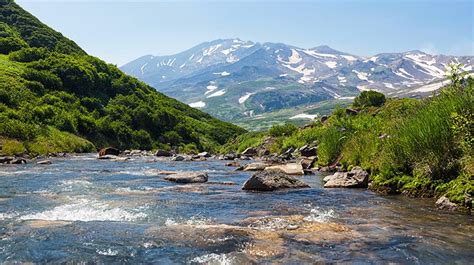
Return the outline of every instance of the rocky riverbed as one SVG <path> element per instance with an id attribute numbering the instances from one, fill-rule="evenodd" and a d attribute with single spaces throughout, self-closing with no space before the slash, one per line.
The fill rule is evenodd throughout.
<path id="1" fill-rule="evenodd" d="M 323 179 L 331 174 L 316 172 L 311 175 L 291 175 L 282 183 L 276 183 L 273 174 L 241 170 L 226 163 L 237 163 L 244 168 L 249 163 L 269 163 L 265 161 L 240 160 L 231 162 L 212 158 L 205 154 L 198 156 L 184 156 L 182 160 L 167 156 L 157 157 L 147 152 L 115 157 L 98 160 L 96 154 L 49 158 L 49 162 L 36 163 L 47 159 L 36 159 L 27 164 L 0 165 L 0 262 L 95 262 L 240 264 L 257 262 L 288 263 L 333 262 L 386 263 L 470 263 L 474 257 L 474 223 L 472 217 L 455 213 L 448 214 L 434 208 L 434 199 L 413 199 L 400 196 L 380 196 L 366 189 L 352 188 L 324 188 L 324 183 L 346 183 L 357 186 L 366 182 L 361 172 Z M 258 174 L 260 183 L 285 187 L 263 192 L 242 189 L 253 174 Z"/>

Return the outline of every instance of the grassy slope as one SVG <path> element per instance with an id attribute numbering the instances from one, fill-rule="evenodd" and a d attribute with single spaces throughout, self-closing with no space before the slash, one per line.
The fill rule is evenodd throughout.
<path id="1" fill-rule="evenodd" d="M 463 86 L 446 88 L 441 95 L 421 100 L 409 99 L 390 99 L 381 107 L 368 107 L 363 109 L 355 116 L 347 115 L 343 108 L 333 112 L 328 121 L 322 124 L 318 121 L 310 128 L 295 130 L 282 136 L 276 136 L 266 148 L 273 152 L 281 153 L 291 147 L 298 148 L 306 144 L 318 144 L 318 166 L 326 166 L 340 163 L 345 170 L 355 166 L 361 166 L 370 172 L 372 188 L 381 192 L 402 193 L 413 196 L 435 196 L 446 195 L 452 201 L 469 208 L 473 204 L 465 199 L 474 196 L 473 130 L 474 126 L 473 82 Z M 222 148 L 223 153 L 235 150 L 240 152 L 249 147 L 259 147 L 270 136 L 269 132 L 252 132 L 239 137 Z"/>
<path id="2" fill-rule="evenodd" d="M 12 46 L 10 56 L 0 54 L 0 136 L 5 144 L 5 139 L 13 139 L 24 142 L 23 146 L 30 152 L 42 153 L 51 150 L 70 151 L 84 149 L 75 147 L 73 143 L 57 143 L 50 148 L 40 148 L 33 144 L 39 139 L 47 140 L 52 131 L 56 135 L 75 135 L 91 140 L 97 147 L 112 145 L 122 148 L 140 148 L 147 149 L 157 147 L 168 148 L 172 145 L 187 149 L 212 149 L 223 143 L 228 139 L 245 131 L 236 126 L 217 120 L 209 115 L 163 95 L 141 82 L 122 73 L 119 69 L 96 58 L 89 56 L 73 42 L 45 25 L 12 1 L 0 0 L 0 40 Z M 78 142 L 75 137 L 57 137 L 65 141 Z M 91 146 L 88 140 L 79 145 Z M 28 47 L 39 47 L 42 49 L 32 49 Z M 12 151 L 16 148 L 5 148 Z"/>

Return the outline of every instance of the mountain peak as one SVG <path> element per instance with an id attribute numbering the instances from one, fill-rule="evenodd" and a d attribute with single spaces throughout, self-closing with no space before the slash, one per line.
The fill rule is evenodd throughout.
<path id="1" fill-rule="evenodd" d="M 327 45 L 322 45 L 315 47 L 309 50 L 313 50 L 321 53 L 334 54 L 346 54 L 343 52 L 339 51 L 332 48 Z"/>

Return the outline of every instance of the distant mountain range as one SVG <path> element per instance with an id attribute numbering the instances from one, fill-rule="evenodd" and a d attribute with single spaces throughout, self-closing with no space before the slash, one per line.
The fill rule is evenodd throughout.
<path id="1" fill-rule="evenodd" d="M 321 113 L 321 102 L 331 101 L 335 104 L 347 102 L 361 91 L 368 90 L 377 90 L 389 96 L 422 96 L 428 94 L 446 84 L 445 77 L 447 65 L 452 62 L 462 63 L 467 71 L 473 71 L 474 56 L 457 56 L 431 55 L 417 50 L 400 53 L 382 53 L 367 58 L 335 50 L 327 46 L 305 49 L 281 43 L 258 43 L 236 39 L 221 39 L 201 44 L 178 54 L 167 56 L 145 55 L 121 67 L 123 71 L 136 77 L 156 88 L 157 90 L 222 119 L 235 122 L 245 126 L 249 120 L 262 120 L 277 113 L 287 112 L 288 115 L 279 115 L 280 118 L 309 119 Z"/>

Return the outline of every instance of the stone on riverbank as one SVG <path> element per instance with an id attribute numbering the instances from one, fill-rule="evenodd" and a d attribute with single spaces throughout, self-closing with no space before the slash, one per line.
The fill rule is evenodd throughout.
<path id="1" fill-rule="evenodd" d="M 368 188 L 368 173 L 359 167 L 355 167 L 349 172 L 336 172 L 334 175 L 326 176 L 323 180 L 325 183 L 323 188 Z"/>
<path id="2" fill-rule="evenodd" d="M 245 182 L 242 188 L 244 190 L 267 191 L 272 191 L 282 189 L 310 188 L 310 186 L 303 182 L 293 177 L 286 174 L 283 171 L 276 169 L 272 170 L 266 170 L 255 174 Z"/>
<path id="3" fill-rule="evenodd" d="M 160 149 L 156 151 L 155 156 L 162 157 L 168 157 L 172 156 L 172 153 L 168 151 Z"/>
<path id="4" fill-rule="evenodd" d="M 208 181 L 208 174 L 204 172 L 181 172 L 183 173 L 179 173 L 171 175 L 170 175 L 164 178 L 166 180 L 178 183 L 203 183 Z"/>
<path id="5" fill-rule="evenodd" d="M 437 200 L 435 204 L 437 208 L 441 210 L 452 211 L 456 211 L 459 209 L 458 205 L 457 205 L 449 200 L 447 197 L 443 196 Z"/>
<path id="6" fill-rule="evenodd" d="M 38 161 L 37 164 L 42 165 L 47 165 L 52 164 L 52 161 L 50 160 L 41 160 L 43 161 Z"/>
<path id="7" fill-rule="evenodd" d="M 103 156 L 108 155 L 118 156 L 120 154 L 120 150 L 117 149 L 112 147 L 105 147 L 107 148 L 102 148 L 99 152 L 99 156 Z"/>

